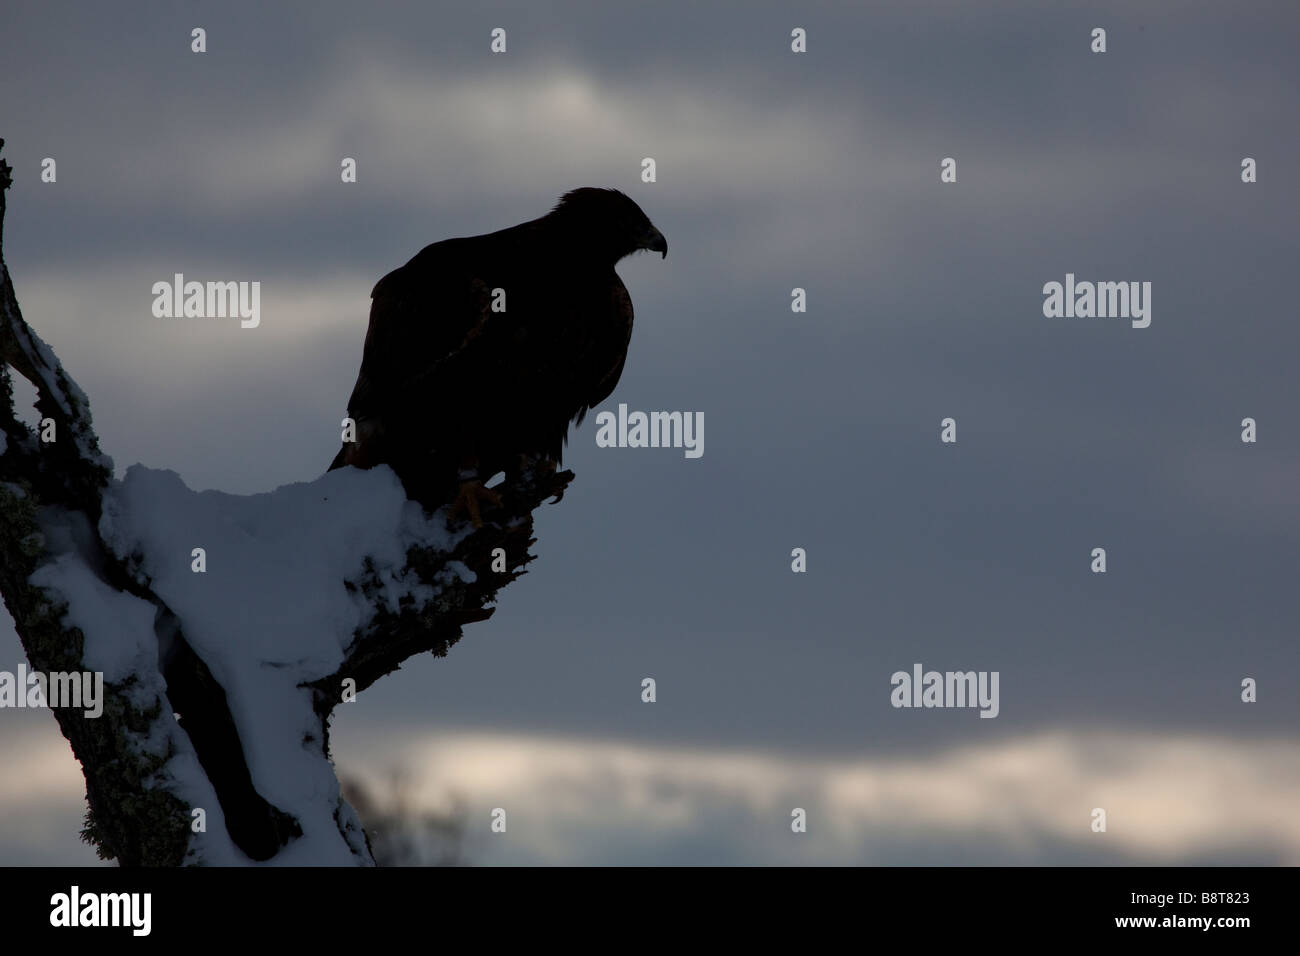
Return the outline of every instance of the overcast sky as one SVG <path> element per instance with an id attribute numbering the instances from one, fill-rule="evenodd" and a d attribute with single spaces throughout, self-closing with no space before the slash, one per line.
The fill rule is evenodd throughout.
<path id="1" fill-rule="evenodd" d="M 470 850 L 474 862 L 1300 862 L 1293 794 L 1300 772 L 1296 573 L 1300 566 L 1295 294 L 1300 14 L 1294 3 L 1046 4 L 956 0 L 918 4 L 476 4 L 464 11 L 413 3 L 67 5 L 10 1 L 0 39 L 0 135 L 14 169 L 4 249 L 24 314 L 90 396 L 101 444 L 117 464 L 172 468 L 193 488 L 249 493 L 316 477 L 331 460 L 361 352 L 372 284 L 431 241 L 495 230 L 540 215 L 575 185 L 616 186 L 631 195 L 669 239 L 670 257 L 633 256 L 619 267 L 637 309 L 626 373 L 606 408 L 703 412 L 706 451 L 596 448 L 591 418 L 572 434 L 565 461 L 578 475 L 564 501 L 537 514 L 538 560 L 445 660 L 414 659 L 334 719 L 340 771 L 379 774 L 395 766 L 469 799 L 476 825 L 509 799 L 527 822 Z M 85 801 L 77 766 L 49 714 L 0 711 L 0 863 L 89 861 L 75 837 Z M 180 271 L 186 278 L 261 281 L 262 324 L 154 318 L 150 287 Z M 892 708 L 890 675 L 918 662 L 928 669 L 1000 672 L 1000 714 Z M 1043 317 L 1043 285 L 1078 280 L 1151 282 L 1151 321 Z M 23 653 L 7 618 L 0 626 L 0 669 L 14 670 Z M 806 843 L 789 843 L 791 806 L 813 807 Z M 1115 821 L 1104 836 L 1087 827 L 1097 805 Z M 1240 702 L 1242 678 L 1259 679 L 1258 703 Z M 357 159 L 358 182 L 340 182 L 341 158 Z M 489 52 L 492 28 L 506 29 L 507 53 Z M 807 53 L 790 51 L 792 28 L 807 29 Z M 57 183 L 40 182 L 42 158 L 57 160 Z M 206 28 L 207 53 L 190 52 L 193 27 Z M 1241 182 L 1242 158 L 1257 160 L 1258 183 Z M 807 573 L 791 573 L 793 547 L 807 549 Z M 792 288 L 807 289 L 807 313 L 791 312 Z M 942 158 L 956 159 L 957 182 L 940 183 Z M 1242 418 L 1258 421 L 1258 442 L 1241 442 Z M 1106 53 L 1090 52 L 1092 28 L 1106 28 Z M 657 680 L 657 703 L 639 700 L 645 676 Z M 957 420 L 957 443 L 939 441 L 945 417 Z M 655 158 L 657 182 L 641 182 L 642 158 Z M 1107 573 L 1090 572 L 1096 547 L 1107 549 Z"/>

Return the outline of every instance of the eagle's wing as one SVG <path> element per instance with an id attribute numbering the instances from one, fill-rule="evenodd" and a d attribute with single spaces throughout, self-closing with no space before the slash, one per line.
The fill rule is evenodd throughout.
<path id="1" fill-rule="evenodd" d="M 430 245 L 404 266 L 386 275 L 374 288 L 361 366 L 347 409 L 357 424 L 357 442 L 350 450 L 346 445 L 332 467 L 344 464 L 367 465 L 381 459 L 380 450 L 385 432 L 407 431 L 431 407 L 437 409 L 439 392 L 454 387 L 450 369 L 456 368 L 455 380 L 464 381 L 471 371 L 467 364 L 473 341 L 483 334 L 490 313 L 490 288 L 468 263 L 458 239 Z"/>
<path id="2" fill-rule="evenodd" d="M 589 409 L 598 405 L 611 395 L 622 374 L 630 343 L 634 318 L 632 301 L 626 287 L 615 273 L 610 287 L 609 314 L 609 332 L 604 342 L 600 342 L 593 355 L 594 385 L 587 394 L 581 396 L 582 403 L 575 417 L 575 424 L 580 425 Z"/>

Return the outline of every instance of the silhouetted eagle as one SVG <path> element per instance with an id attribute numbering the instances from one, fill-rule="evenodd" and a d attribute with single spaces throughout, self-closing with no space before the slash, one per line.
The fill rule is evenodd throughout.
<path id="1" fill-rule="evenodd" d="M 579 188 L 565 194 L 548 215 L 494 233 L 433 243 L 375 285 L 360 371 L 347 410 L 356 425 L 356 442 L 345 442 L 330 467 L 390 465 L 402 480 L 408 496 L 433 509 L 459 495 L 477 524 L 482 483 L 498 471 L 514 471 L 523 455 L 541 456 L 560 464 L 570 422 L 580 424 L 587 411 L 610 395 L 622 374 L 633 325 L 632 302 L 614 267 L 621 258 L 641 249 L 667 253 L 667 240 L 632 199 L 614 189 Z"/>

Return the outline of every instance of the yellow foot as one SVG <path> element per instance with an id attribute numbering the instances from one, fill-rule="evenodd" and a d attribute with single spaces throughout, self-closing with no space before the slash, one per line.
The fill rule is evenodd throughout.
<path id="1" fill-rule="evenodd" d="M 538 476 L 545 476 L 553 473 L 558 469 L 555 460 L 539 456 L 533 456 L 521 453 L 517 455 L 517 471 L 521 473 L 527 470 L 531 467 Z"/>
<path id="2" fill-rule="evenodd" d="M 482 527 L 481 502 L 485 502 L 498 507 L 503 503 L 499 494 L 488 488 L 478 479 L 460 482 L 458 493 L 451 506 L 450 515 L 453 519 L 462 513 L 467 514 L 476 529 Z"/>

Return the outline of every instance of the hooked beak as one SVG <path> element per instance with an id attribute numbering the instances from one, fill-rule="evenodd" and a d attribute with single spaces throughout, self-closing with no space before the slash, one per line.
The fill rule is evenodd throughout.
<path id="1" fill-rule="evenodd" d="M 666 258 L 667 250 L 667 240 L 659 230 L 653 228 L 644 246 L 647 250 L 661 252 L 663 258 Z"/>

